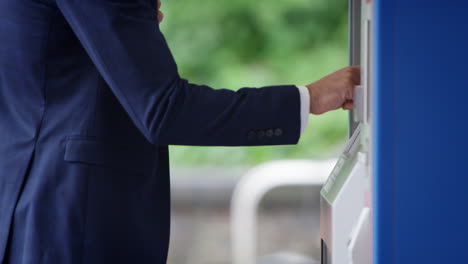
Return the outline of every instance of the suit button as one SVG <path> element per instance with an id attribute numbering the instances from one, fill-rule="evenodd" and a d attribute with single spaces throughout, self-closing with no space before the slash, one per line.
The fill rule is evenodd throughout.
<path id="1" fill-rule="evenodd" d="M 271 129 L 267 129 L 265 133 L 265 135 L 269 138 L 270 138 L 274 135 L 274 131 Z"/>
<path id="2" fill-rule="evenodd" d="M 247 136 L 249 141 L 250 140 L 251 140 L 255 139 L 256 135 L 255 131 L 250 131 Z"/>
<path id="3" fill-rule="evenodd" d="M 283 130 L 279 128 L 277 128 L 276 130 L 275 128 L 274 135 L 277 136 L 281 136 L 283 134 Z"/>
<path id="4" fill-rule="evenodd" d="M 258 139 L 262 139 L 265 135 L 265 132 L 262 130 L 261 130 L 257 132 L 257 137 Z"/>

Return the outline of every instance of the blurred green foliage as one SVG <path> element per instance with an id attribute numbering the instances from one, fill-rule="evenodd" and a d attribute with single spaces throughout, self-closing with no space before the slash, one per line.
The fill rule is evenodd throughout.
<path id="1" fill-rule="evenodd" d="M 347 0 L 181 0 L 162 0 L 161 8 L 165 16 L 161 28 L 179 67 L 180 75 L 193 83 L 209 85 L 214 88 L 226 88 L 235 90 L 242 87 L 258 87 L 270 85 L 287 84 L 306 85 L 348 64 Z M 321 116 L 311 116 L 308 129 L 301 137 L 299 144 L 294 146 L 240 147 L 199 147 L 171 146 L 171 155 L 172 165 L 250 165 L 275 159 L 308 158 L 329 158 L 339 153 L 345 141 L 347 130 L 347 112 L 338 110 Z"/>

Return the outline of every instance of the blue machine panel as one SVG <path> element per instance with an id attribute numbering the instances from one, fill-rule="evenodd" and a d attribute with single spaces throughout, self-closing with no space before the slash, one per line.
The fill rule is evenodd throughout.
<path id="1" fill-rule="evenodd" d="M 374 48 L 373 106 L 374 142 L 374 262 L 380 264 L 391 264 L 468 263 L 468 174 L 467 170 L 468 130 L 466 112 L 468 97 L 468 1 L 398 0 L 375 0 Z"/>

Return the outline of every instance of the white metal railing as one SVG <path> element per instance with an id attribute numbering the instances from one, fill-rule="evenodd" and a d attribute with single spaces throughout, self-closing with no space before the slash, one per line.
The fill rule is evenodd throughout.
<path id="1" fill-rule="evenodd" d="M 290 160 L 286 161 L 281 161 L 269 162 L 258 166 L 248 171 L 241 179 L 234 189 L 233 196 L 231 202 L 231 228 L 232 250 L 233 264 L 255 264 L 257 258 L 256 254 L 257 234 L 257 209 L 260 201 L 266 193 L 275 188 L 283 186 L 319 186 L 323 184 L 327 178 L 336 162 L 336 160 L 319 161 L 307 160 Z"/>

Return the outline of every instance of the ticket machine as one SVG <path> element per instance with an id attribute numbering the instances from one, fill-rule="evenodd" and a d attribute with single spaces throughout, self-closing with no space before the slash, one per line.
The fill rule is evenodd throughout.
<path id="1" fill-rule="evenodd" d="M 411 264 L 468 263 L 468 174 L 467 169 L 468 129 L 466 114 L 468 91 L 468 21 L 467 16 L 468 0 L 443 1 L 431 0 L 350 0 L 350 50 L 351 64 L 362 65 L 362 85 L 356 88 L 355 109 L 350 118 L 350 140 L 321 192 L 321 218 L 322 264 Z"/>
<path id="2" fill-rule="evenodd" d="M 372 57 L 372 2 L 365 0 L 350 0 L 349 22 L 350 28 L 350 65 L 361 65 L 361 85 L 356 87 L 354 99 L 355 108 L 350 114 L 350 137 L 347 145 L 338 160 L 328 179 L 321 190 L 321 226 L 322 264 L 372 264 L 372 172 L 371 148 L 372 141 L 371 116 L 371 101 L 372 87 L 371 83 Z"/>

